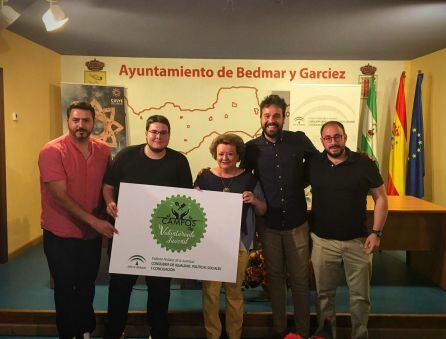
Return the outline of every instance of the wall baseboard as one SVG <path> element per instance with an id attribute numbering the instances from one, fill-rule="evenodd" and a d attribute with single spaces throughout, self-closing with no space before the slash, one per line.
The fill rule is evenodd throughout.
<path id="1" fill-rule="evenodd" d="M 26 244 L 20 247 L 12 252 L 8 254 L 8 260 L 11 260 L 15 258 L 21 254 L 28 249 L 42 242 L 42 240 L 43 236 L 41 235 L 36 238 L 37 239 L 32 240 Z"/>

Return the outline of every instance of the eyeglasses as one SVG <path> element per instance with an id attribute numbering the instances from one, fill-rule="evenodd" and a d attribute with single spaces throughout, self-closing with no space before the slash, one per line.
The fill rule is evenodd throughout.
<path id="1" fill-rule="evenodd" d="M 323 141 L 328 143 L 334 140 L 336 142 L 338 142 L 342 140 L 344 136 L 342 135 L 337 134 L 333 136 L 326 136 L 322 138 Z"/>
<path id="2" fill-rule="evenodd" d="M 161 136 L 165 136 L 169 134 L 170 133 L 166 130 L 159 131 L 157 130 L 150 130 L 147 132 L 154 136 L 158 135 Z"/>

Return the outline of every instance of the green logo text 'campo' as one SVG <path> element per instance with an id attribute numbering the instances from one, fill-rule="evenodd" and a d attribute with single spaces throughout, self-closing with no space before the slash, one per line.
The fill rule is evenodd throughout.
<path id="1" fill-rule="evenodd" d="M 162 200 L 156 207 L 152 213 L 150 222 L 151 232 L 155 241 L 161 246 L 169 251 L 176 252 L 186 251 L 197 245 L 201 240 L 206 230 L 206 215 L 198 202 L 188 196 L 175 195 Z"/>

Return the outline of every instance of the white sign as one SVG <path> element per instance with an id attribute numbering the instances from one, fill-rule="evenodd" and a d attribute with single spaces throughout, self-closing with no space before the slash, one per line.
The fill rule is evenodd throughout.
<path id="1" fill-rule="evenodd" d="M 119 192 L 118 215 L 115 225 L 120 234 L 114 235 L 109 272 L 129 274 L 234 282 L 236 278 L 242 210 L 242 199 L 240 194 L 156 186 L 121 183 Z"/>
<path id="2" fill-rule="evenodd" d="M 348 139 L 347 145 L 352 151 L 357 151 L 358 124 L 360 113 L 361 86 L 356 84 L 352 85 L 308 84 L 296 84 L 291 91 L 291 104 L 292 110 L 290 111 L 289 126 L 289 131 L 303 131 L 318 149 L 322 151 L 323 149 L 320 139 L 320 129 L 323 124 L 328 121 L 335 120 L 340 122 L 344 125 Z"/>

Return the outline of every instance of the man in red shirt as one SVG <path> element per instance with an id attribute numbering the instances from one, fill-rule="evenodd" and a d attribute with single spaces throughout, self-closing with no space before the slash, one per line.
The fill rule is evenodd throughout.
<path id="1" fill-rule="evenodd" d="M 41 223 L 43 230 L 43 244 L 50 271 L 54 281 L 54 292 L 57 328 L 60 338 L 88 338 L 95 327 L 95 317 L 92 305 L 95 291 L 95 281 L 99 266 L 101 250 L 101 234 L 109 238 L 117 231 L 110 223 L 98 218 L 97 213 L 100 207 L 103 176 L 110 160 L 110 152 L 106 144 L 89 136 L 94 128 L 95 109 L 87 102 L 74 102 L 67 108 L 67 117 L 68 133 L 47 143 L 40 152 L 39 159 L 42 210 Z"/>

